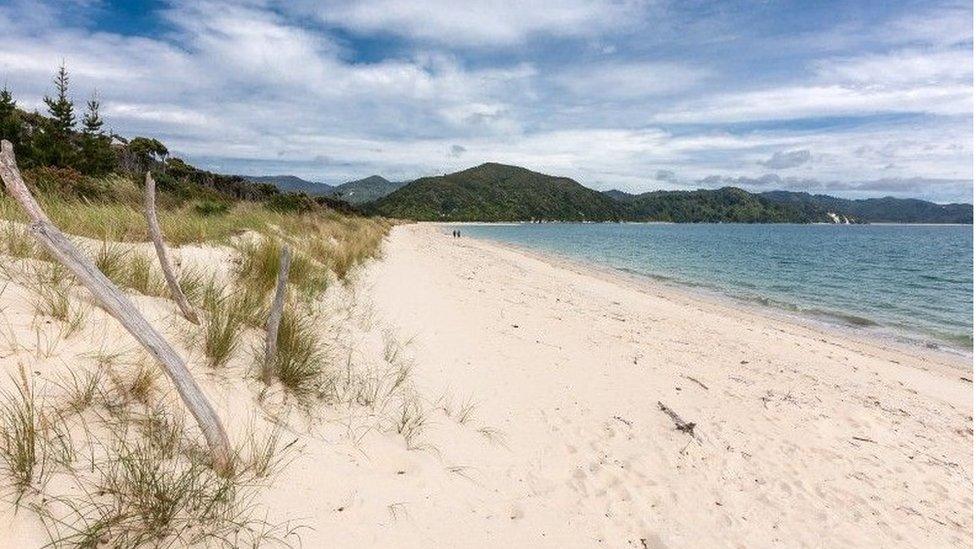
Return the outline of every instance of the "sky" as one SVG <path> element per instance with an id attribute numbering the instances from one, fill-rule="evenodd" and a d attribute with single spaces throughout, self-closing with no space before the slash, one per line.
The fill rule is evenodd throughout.
<path id="1" fill-rule="evenodd" d="M 52 75 L 62 60 L 70 71 L 72 96 L 79 105 L 97 92 L 107 126 L 122 136 L 156 136 L 176 155 L 210 170 L 248 175 L 287 174 L 333 184 L 377 173 L 393 181 L 451 172 L 489 161 L 515 164 L 546 173 L 571 177 L 592 188 L 638 191 L 739 186 L 752 191 L 788 189 L 850 197 L 891 196 L 973 202 L 973 3 L 950 1 L 786 1 L 522 0 L 198 1 L 0 0 L 0 77 L 23 108 L 43 110 L 42 96 L 52 93 Z"/>

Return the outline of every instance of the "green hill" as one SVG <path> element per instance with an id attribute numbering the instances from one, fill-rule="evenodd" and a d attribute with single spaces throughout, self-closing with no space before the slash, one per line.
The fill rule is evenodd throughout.
<path id="1" fill-rule="evenodd" d="M 391 217 L 431 221 L 638 221 L 703 222 L 830 222 L 825 212 L 807 212 L 736 188 L 690 191 L 657 191 L 635 195 L 619 191 L 597 192 L 567 178 L 545 175 L 515 166 L 487 163 L 467 170 L 442 176 L 421 178 L 367 206 L 375 212 Z"/>
<path id="2" fill-rule="evenodd" d="M 352 204 L 361 204 L 377 200 L 393 192 L 407 184 L 407 182 L 398 182 L 390 181 L 378 175 L 375 175 L 361 179 L 344 183 L 333 188 L 337 197 Z"/>
<path id="3" fill-rule="evenodd" d="M 808 212 L 830 212 L 862 222 L 873 223 L 952 223 L 971 224 L 973 220 L 973 206 L 969 204 L 939 204 L 917 199 L 901 199 L 890 197 L 850 200 L 824 195 L 814 195 L 805 192 L 771 191 L 762 193 L 763 197 L 778 203 L 787 204 Z"/>
<path id="4" fill-rule="evenodd" d="M 622 209 L 617 202 L 568 178 L 545 175 L 524 168 L 494 163 L 488 163 L 462 171 L 445 175 L 418 179 L 371 204 L 369 209 L 389 217 L 433 221 L 519 221 L 542 220 L 577 221 L 614 221 L 622 219 Z"/>
<path id="5" fill-rule="evenodd" d="M 641 221 L 688 222 L 778 223 L 830 222 L 829 216 L 823 211 L 798 209 L 788 204 L 776 203 L 762 196 L 734 187 L 725 187 L 713 190 L 676 191 L 655 191 L 637 195 L 621 196 L 620 204 L 630 212 L 628 218 Z"/>
<path id="6" fill-rule="evenodd" d="M 333 187 L 327 184 L 309 181 L 292 175 L 274 175 L 270 176 L 243 176 L 249 181 L 257 183 L 268 183 L 273 185 L 283 192 L 293 192 L 304 193 L 310 196 L 332 196 L 335 192 Z"/>

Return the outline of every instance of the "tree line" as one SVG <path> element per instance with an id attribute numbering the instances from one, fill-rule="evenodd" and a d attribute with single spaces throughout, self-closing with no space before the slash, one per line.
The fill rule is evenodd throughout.
<path id="1" fill-rule="evenodd" d="M 169 153 L 166 147 L 156 139 L 139 137 L 128 140 L 105 129 L 105 123 L 100 111 L 101 103 L 96 90 L 84 104 L 79 124 L 78 109 L 70 94 L 70 78 L 66 65 L 62 62 L 53 78 L 53 93 L 44 97 L 47 117 L 36 111 L 28 112 L 20 108 L 7 84 L 0 91 L 0 138 L 12 142 L 20 166 L 26 169 L 43 167 L 70 170 L 86 176 L 103 176 L 115 171 L 127 171 L 134 172 L 152 167 L 153 163 L 165 161 Z"/>

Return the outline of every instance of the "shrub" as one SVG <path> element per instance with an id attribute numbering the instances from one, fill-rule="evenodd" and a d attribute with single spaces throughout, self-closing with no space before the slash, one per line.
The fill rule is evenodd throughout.
<path id="1" fill-rule="evenodd" d="M 303 193 L 282 193 L 270 197 L 265 203 L 268 208 L 273 211 L 288 213 L 306 213 L 314 210 L 317 205 L 314 199 Z"/>
<path id="2" fill-rule="evenodd" d="M 226 203 L 206 200 L 198 203 L 194 205 L 194 210 L 201 215 L 206 216 L 224 215 L 229 211 L 230 205 Z"/>

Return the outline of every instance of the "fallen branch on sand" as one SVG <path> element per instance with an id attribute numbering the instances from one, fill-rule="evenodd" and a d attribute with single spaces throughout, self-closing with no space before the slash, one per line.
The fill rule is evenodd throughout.
<path id="1" fill-rule="evenodd" d="M 693 422 L 686 422 L 670 408 L 659 401 L 657 402 L 659 409 L 671 418 L 675 425 L 676 430 L 684 432 L 695 438 L 694 428 L 697 425 Z"/>
<path id="2" fill-rule="evenodd" d="M 123 292 L 96 267 L 51 221 L 31 194 L 23 180 L 16 162 L 12 144 L 3 139 L 0 143 L 0 176 L 8 192 L 20 205 L 30 219 L 29 231 L 55 259 L 73 273 L 81 284 L 89 290 L 97 303 L 123 326 L 158 362 L 173 383 L 179 395 L 196 420 L 210 448 L 216 471 L 230 473 L 232 453 L 226 433 L 220 420 L 207 398 L 192 376 L 183 360 L 163 336 L 152 326 Z"/>
<path id="3" fill-rule="evenodd" d="M 681 376 L 695 383 L 701 387 L 706 390 L 708 390 L 708 387 L 703 383 L 697 379 L 693 377 L 686 375 Z"/>

